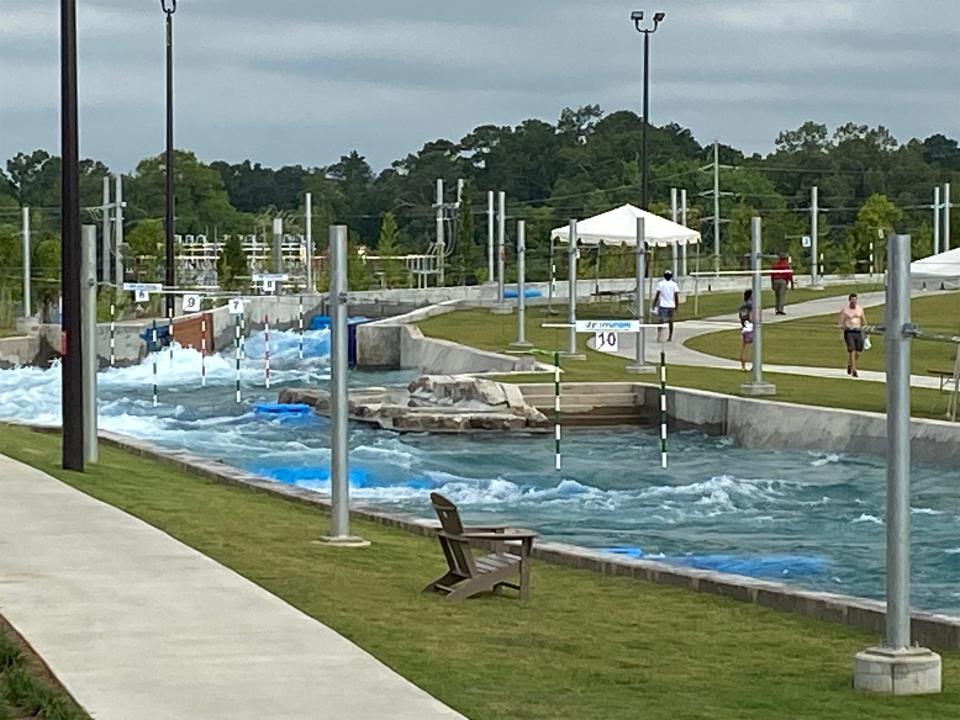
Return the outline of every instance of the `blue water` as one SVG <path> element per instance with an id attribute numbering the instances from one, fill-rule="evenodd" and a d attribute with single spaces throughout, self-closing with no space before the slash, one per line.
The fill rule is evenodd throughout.
<path id="1" fill-rule="evenodd" d="M 690 566 L 778 579 L 806 587 L 883 598 L 885 477 L 883 459 L 798 451 L 752 451 L 737 447 L 727 439 L 694 432 L 675 433 L 669 438 L 670 468 L 661 470 L 656 432 L 634 428 L 570 431 L 564 436 L 564 471 L 553 471 L 553 436 L 513 435 L 456 436 L 398 435 L 358 425 L 350 427 L 351 494 L 354 499 L 429 517 L 428 493 L 436 489 L 458 503 L 469 522 L 512 523 L 536 529 L 547 538 Z M 176 348 L 172 360 L 166 350 L 157 357 L 160 408 L 151 407 L 152 359 L 133 368 L 107 370 L 99 375 L 101 427 L 224 461 L 283 482 L 323 492 L 329 490 L 329 421 L 311 414 L 271 412 L 279 387 L 328 384 L 327 330 L 306 332 L 304 361 L 299 361 L 295 333 L 271 333 L 272 388 L 264 388 L 263 337 L 255 334 L 247 343 L 242 372 L 242 404 L 235 403 L 233 353 L 207 359 L 208 387 L 200 388 L 200 357 L 195 351 Z M 913 601 L 918 607 L 960 614 L 960 473 L 955 469 L 917 466 L 913 474 Z M 0 417 L 50 424 L 59 423 L 59 368 L 0 370 Z M 411 373 L 353 373 L 353 385 L 378 385 L 408 381 Z"/>

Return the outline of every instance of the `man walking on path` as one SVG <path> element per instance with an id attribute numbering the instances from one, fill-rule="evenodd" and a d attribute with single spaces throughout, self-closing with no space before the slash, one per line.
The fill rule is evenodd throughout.
<path id="1" fill-rule="evenodd" d="M 673 275 L 671 271 L 666 270 L 662 279 L 658 282 L 652 306 L 656 311 L 660 324 L 667 320 L 669 329 L 668 342 L 673 339 L 675 316 L 680 294 L 679 285 L 672 279 Z M 658 342 L 662 342 L 662 328 L 658 328 Z"/>
<path id="2" fill-rule="evenodd" d="M 788 283 L 792 289 L 794 286 L 794 279 L 789 260 L 784 253 L 780 253 L 778 258 L 772 266 L 772 285 L 775 296 L 776 315 L 786 315 L 784 308 Z"/>
<path id="3" fill-rule="evenodd" d="M 863 309 L 858 304 L 858 297 L 855 293 L 848 296 L 848 304 L 841 308 L 838 325 L 842 332 L 842 336 L 848 355 L 847 373 L 853 377 L 858 377 L 857 364 L 860 354 L 864 349 L 864 338 L 863 329 L 866 324 L 866 319 Z"/>

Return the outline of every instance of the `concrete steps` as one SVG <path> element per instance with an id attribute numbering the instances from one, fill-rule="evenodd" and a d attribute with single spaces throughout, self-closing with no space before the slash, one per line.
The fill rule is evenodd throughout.
<path id="1" fill-rule="evenodd" d="M 633 383 L 561 383 L 561 423 L 568 425 L 597 425 L 640 424 L 643 420 Z M 551 382 L 539 384 L 526 384 L 519 386 L 526 401 L 552 419 L 554 412 L 554 386 Z"/>

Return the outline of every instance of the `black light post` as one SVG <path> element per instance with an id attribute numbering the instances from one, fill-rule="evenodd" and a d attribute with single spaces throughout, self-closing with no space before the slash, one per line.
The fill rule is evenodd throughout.
<path id="1" fill-rule="evenodd" d="M 665 17 L 665 12 L 658 12 L 654 14 L 652 28 L 643 28 L 644 11 L 633 11 L 631 17 L 637 30 L 644 34 L 643 92 L 642 156 L 642 172 L 641 205 L 643 210 L 648 210 L 648 168 L 647 137 L 647 127 L 649 123 L 649 43 L 650 35 L 655 32 Z"/>
<path id="2" fill-rule="evenodd" d="M 166 180 L 165 251 L 165 284 L 168 290 L 175 286 L 174 231 L 174 151 L 173 128 L 173 16 L 177 8 L 177 0 L 160 0 L 161 7 L 166 16 L 166 149 L 165 158 Z M 166 307 L 168 316 L 172 316 L 174 305 L 174 295 L 166 294 Z"/>
<path id="3" fill-rule="evenodd" d="M 61 0 L 61 213 L 62 375 L 62 468 L 83 472 L 84 466 L 83 387 L 82 364 L 80 248 L 77 65 L 76 0 Z"/>

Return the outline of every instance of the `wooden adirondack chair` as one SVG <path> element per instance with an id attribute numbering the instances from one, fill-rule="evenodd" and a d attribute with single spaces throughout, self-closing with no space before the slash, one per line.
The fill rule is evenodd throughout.
<path id="1" fill-rule="evenodd" d="M 442 526 L 438 538 L 448 565 L 448 571 L 425 587 L 422 592 L 441 592 L 446 594 L 448 600 L 460 600 L 482 592 L 499 592 L 503 586 L 518 590 L 520 602 L 526 602 L 529 598 L 529 572 L 530 554 L 536 533 L 522 530 L 514 530 L 504 527 L 478 527 L 464 528 L 456 505 L 437 493 L 431 493 L 431 501 Z M 471 541 L 487 541 L 493 544 L 494 553 L 475 558 L 471 549 Z M 508 543 L 518 550 L 519 554 L 506 552 Z M 509 582 L 513 578 L 518 578 L 518 582 Z"/>

